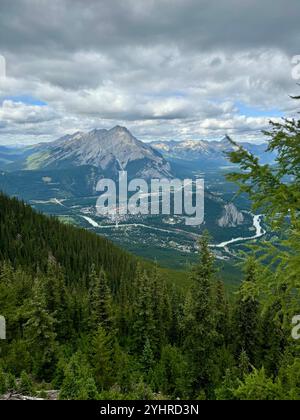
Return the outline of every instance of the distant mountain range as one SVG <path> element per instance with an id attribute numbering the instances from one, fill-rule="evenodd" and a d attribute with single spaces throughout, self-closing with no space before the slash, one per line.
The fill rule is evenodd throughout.
<path id="1" fill-rule="evenodd" d="M 93 167 L 104 176 L 115 178 L 119 170 L 127 170 L 129 177 L 154 178 L 171 177 L 178 174 L 177 169 L 181 164 L 193 169 L 204 170 L 207 166 L 217 168 L 221 166 L 231 165 L 225 153 L 232 151 L 234 147 L 227 137 L 220 141 L 189 140 L 183 141 L 155 141 L 151 143 L 144 143 L 133 136 L 127 128 L 116 126 L 110 130 L 98 129 L 88 132 L 80 132 L 62 137 L 55 141 L 24 148 L 11 148 L 0 146 L 0 169 L 8 171 L 23 170 L 60 170 L 86 166 Z M 260 158 L 262 163 L 274 163 L 275 153 L 266 152 L 267 144 L 259 144 L 242 143 L 245 148 Z"/>
<path id="2" fill-rule="evenodd" d="M 96 129 L 88 133 L 78 132 L 72 135 L 67 135 L 53 142 L 38 145 L 25 151 L 23 157 L 17 156 L 17 159 L 13 161 L 12 165 L 7 165 L 7 169 L 12 169 L 39 170 L 46 169 L 51 170 L 56 169 L 58 170 L 84 166 L 88 166 L 96 168 L 103 174 L 112 178 L 116 177 L 119 170 L 126 170 L 130 177 L 152 178 L 159 177 L 172 177 L 171 166 L 160 153 L 149 145 L 138 140 L 124 127 L 117 126 L 110 130 Z"/>
<path id="3" fill-rule="evenodd" d="M 221 165 L 228 165 L 229 163 L 225 153 L 233 151 L 234 147 L 227 137 L 219 141 L 192 140 L 180 141 L 155 141 L 151 143 L 151 146 L 161 153 L 167 160 L 184 161 L 197 162 L 206 166 L 210 164 L 214 166 Z M 267 143 L 262 144 L 242 143 L 243 147 L 250 152 L 259 157 L 262 163 L 274 163 L 275 157 L 276 157 L 275 153 L 267 152 Z"/>

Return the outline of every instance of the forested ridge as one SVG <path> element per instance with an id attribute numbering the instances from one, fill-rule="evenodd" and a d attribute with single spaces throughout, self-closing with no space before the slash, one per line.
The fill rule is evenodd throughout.
<path id="1" fill-rule="evenodd" d="M 65 225 L 53 217 L 47 217 L 34 211 L 31 207 L 24 204 L 15 199 L 9 199 L 1 193 L 0 198 L 0 258 L 9 260 L 16 266 L 23 266 L 34 271 L 38 268 L 44 271 L 52 254 L 60 263 L 64 270 L 67 281 L 73 284 L 86 280 L 91 264 L 103 267 L 110 279 L 113 287 L 118 287 L 115 283 L 122 276 L 132 278 L 136 265 L 136 259 L 104 238 L 92 234 L 85 230 Z"/>
<path id="2" fill-rule="evenodd" d="M 300 180 L 299 165 L 300 123 L 294 120 L 272 125 L 270 133 L 270 150 L 278 150 L 277 167 L 261 166 L 255 157 L 240 147 L 231 155 L 231 160 L 241 166 L 241 172 L 231 175 L 231 180 L 239 183 L 241 190 L 249 194 L 255 206 L 263 211 L 273 228 L 285 233 L 283 243 L 261 245 L 250 250 L 245 260 L 240 290 L 229 300 L 216 268 L 214 257 L 209 247 L 209 237 L 206 233 L 199 241 L 199 262 L 186 274 L 190 279 L 190 287 L 183 292 L 165 280 L 156 264 L 146 264 L 119 249 L 106 240 L 80 229 L 64 225 L 54 219 L 35 213 L 31 208 L 16 200 L 0 195 L 0 312 L 7 320 L 7 340 L 1 340 L 0 379 L 0 395 L 16 389 L 24 394 L 41 395 L 49 389 L 58 389 L 60 399 L 175 399 L 262 400 L 300 399 L 300 375 L 299 340 L 292 336 L 292 318 L 300 313 L 299 286 L 300 262 L 299 242 Z"/>

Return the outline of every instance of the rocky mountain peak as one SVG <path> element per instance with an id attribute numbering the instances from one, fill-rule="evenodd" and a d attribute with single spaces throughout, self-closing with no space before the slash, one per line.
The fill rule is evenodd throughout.
<path id="1" fill-rule="evenodd" d="M 130 131 L 125 127 L 123 126 L 117 125 L 114 127 L 110 130 L 108 130 L 112 133 L 127 134 L 131 135 Z"/>
<path id="2" fill-rule="evenodd" d="M 103 129 L 95 129 L 87 133 L 78 132 L 73 135 L 68 135 L 37 149 L 33 161 L 37 162 L 39 168 L 64 168 L 78 166 L 93 166 L 104 171 L 109 175 L 115 175 L 120 169 L 131 171 L 133 176 L 146 177 L 171 177 L 171 172 L 170 165 L 159 152 L 154 149 L 149 145 L 140 141 L 135 137 L 131 133 L 126 127 L 116 126 L 109 130 Z"/>

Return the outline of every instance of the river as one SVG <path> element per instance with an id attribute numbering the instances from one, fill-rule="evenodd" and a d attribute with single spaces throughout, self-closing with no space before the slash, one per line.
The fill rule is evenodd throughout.
<path id="1" fill-rule="evenodd" d="M 248 241 L 260 238 L 266 234 L 266 232 L 262 227 L 261 222 L 262 224 L 262 215 L 253 215 L 253 226 L 256 230 L 256 234 L 254 236 L 248 237 L 241 237 L 232 239 L 229 241 L 223 242 L 219 244 L 215 245 L 211 245 L 211 247 L 218 248 L 225 248 L 229 245 L 235 243 Z"/>
<path id="2" fill-rule="evenodd" d="M 85 220 L 95 228 L 102 229 L 114 229 L 130 227 L 139 227 L 172 234 L 183 234 L 191 237 L 196 240 L 199 238 L 199 235 L 179 229 L 175 229 L 171 230 L 165 229 L 138 223 L 119 224 L 113 225 L 100 225 L 95 221 L 89 217 L 85 216 L 82 216 Z M 210 247 L 215 248 L 225 248 L 230 245 L 235 243 L 248 241 L 260 238 L 266 234 L 266 231 L 262 227 L 262 215 L 253 215 L 253 226 L 256 230 L 256 234 L 252 236 L 248 237 L 242 237 L 234 238 L 228 241 L 217 244 L 211 244 Z"/>

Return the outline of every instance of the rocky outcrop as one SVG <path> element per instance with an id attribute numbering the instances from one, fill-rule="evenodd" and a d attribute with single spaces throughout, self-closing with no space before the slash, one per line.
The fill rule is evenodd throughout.
<path id="1" fill-rule="evenodd" d="M 217 221 L 218 225 L 223 228 L 234 227 L 236 227 L 243 224 L 245 220 L 243 213 L 239 212 L 236 207 L 233 203 L 229 203 L 224 206 L 224 209 L 222 217 Z"/>
<path id="2" fill-rule="evenodd" d="M 34 396 L 28 396 L 15 392 L 10 392 L 1 396 L 0 395 L 0 400 L 25 400 L 23 401 L 30 400 L 57 400 L 58 398 L 58 391 L 54 390 L 50 390 L 52 391 L 43 391 L 44 397 L 45 398 L 42 398 L 38 396 L 32 397 Z"/>

